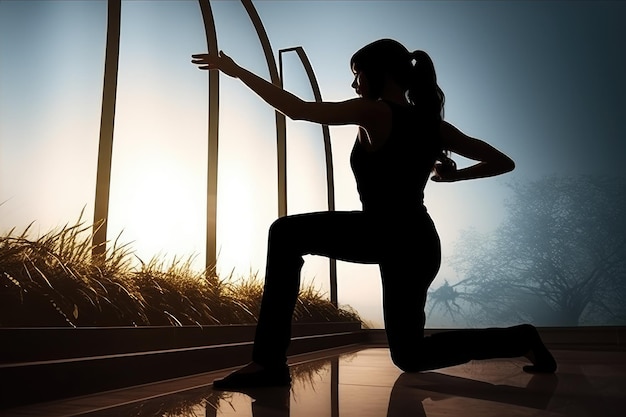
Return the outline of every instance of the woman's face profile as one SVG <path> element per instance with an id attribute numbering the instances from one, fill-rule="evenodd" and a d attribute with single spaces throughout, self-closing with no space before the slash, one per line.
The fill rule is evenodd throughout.
<path id="1" fill-rule="evenodd" d="M 360 97 L 367 97 L 368 91 L 369 91 L 368 86 L 367 80 L 365 76 L 362 71 L 353 70 L 354 76 L 354 80 L 351 86 Z"/>

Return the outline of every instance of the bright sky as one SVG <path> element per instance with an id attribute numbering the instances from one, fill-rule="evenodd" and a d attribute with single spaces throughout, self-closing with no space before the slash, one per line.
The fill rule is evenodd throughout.
<path id="1" fill-rule="evenodd" d="M 278 63 L 278 50 L 302 45 L 312 63 L 324 100 L 343 100 L 354 96 L 348 58 L 361 46 L 380 37 L 396 38 L 410 49 L 424 49 L 433 58 L 446 99 L 446 119 L 469 134 L 486 140 L 510 155 L 518 163 L 515 172 L 499 178 L 454 184 L 428 184 L 425 200 L 442 236 L 445 263 L 434 285 L 458 279 L 445 262 L 461 229 L 491 230 L 502 220 L 507 181 L 524 181 L 551 174 L 604 173 L 624 175 L 616 170 L 622 165 L 626 91 L 624 51 L 626 3 L 597 1 L 289 1 L 253 1 L 266 29 Z M 38 233 L 76 221 L 83 207 L 87 224 L 92 221 L 106 31 L 106 0 L 0 0 L 0 233 L 34 222 Z M 109 237 L 131 243 L 141 259 L 197 256 L 199 268 L 204 260 L 208 75 L 190 64 L 190 54 L 207 51 L 198 1 L 123 0 L 120 58 L 112 175 Z M 236 81 L 221 76 L 218 223 L 219 268 L 223 276 L 234 269 L 237 276 L 264 270 L 267 226 L 277 217 L 274 111 Z M 326 208 L 323 145 L 320 127 L 304 122 L 287 122 L 289 213 Z M 270 78 L 258 40 L 241 2 L 234 0 L 211 1 L 217 26 L 219 47 L 248 69 Z M 377 267 L 339 263 L 339 302 L 356 308 L 365 319 L 381 327 L 380 288 Z M 347 160 L 355 135 L 355 127 L 332 127 L 331 132 L 335 173 L 336 209 L 347 210 L 361 208 Z M 304 98 L 313 98 L 303 71 L 292 53 L 285 55 L 285 87 Z M 303 272 L 304 280 L 327 292 L 327 260 L 308 257 Z M 443 325 L 436 317 L 426 325 Z"/>

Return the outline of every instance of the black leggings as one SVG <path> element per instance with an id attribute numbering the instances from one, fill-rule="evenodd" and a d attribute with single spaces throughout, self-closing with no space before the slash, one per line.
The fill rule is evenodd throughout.
<path id="1" fill-rule="evenodd" d="M 253 360 L 265 366 L 284 366 L 291 335 L 291 321 L 300 287 L 300 271 L 303 264 L 303 255 L 318 255 L 350 262 L 378 264 L 381 272 L 385 328 L 392 359 L 399 368 L 406 371 L 418 371 L 454 365 L 483 357 L 515 357 L 526 352 L 500 345 L 499 339 L 510 339 L 510 335 L 497 334 L 507 329 L 464 330 L 447 332 L 424 338 L 425 314 L 424 310 L 428 288 L 439 270 L 441 259 L 440 239 L 427 211 L 389 216 L 374 215 L 360 211 L 334 211 L 285 216 L 275 221 L 269 230 L 267 260 L 264 290 L 253 349 Z M 485 343 L 496 349 L 485 349 Z"/>

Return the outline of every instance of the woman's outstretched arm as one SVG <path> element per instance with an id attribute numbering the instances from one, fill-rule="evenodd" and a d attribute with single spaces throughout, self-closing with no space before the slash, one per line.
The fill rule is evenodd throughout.
<path id="1" fill-rule="evenodd" d="M 457 170 L 445 170 L 437 171 L 431 180 L 439 182 L 451 182 L 495 176 L 509 172 L 515 168 L 515 164 L 513 160 L 505 154 L 482 140 L 467 136 L 457 128 L 443 120 L 440 131 L 444 149 L 478 162 L 476 164 Z"/>
<path id="2" fill-rule="evenodd" d="M 369 131 L 379 129 L 381 114 L 388 112 L 388 122 L 391 123 L 391 114 L 389 109 L 383 104 L 374 100 L 356 98 L 340 102 L 325 102 L 305 101 L 262 78 L 235 63 L 229 56 L 220 51 L 219 54 L 198 54 L 192 55 L 192 62 L 204 70 L 219 70 L 227 75 L 240 80 L 271 106 L 293 120 L 302 120 L 329 125 L 356 125 L 364 127 Z"/>

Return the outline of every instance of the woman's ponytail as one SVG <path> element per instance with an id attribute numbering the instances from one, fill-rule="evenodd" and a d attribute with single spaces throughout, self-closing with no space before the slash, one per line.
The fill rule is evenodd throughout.
<path id="1" fill-rule="evenodd" d="M 411 102 L 428 115 L 442 119 L 445 99 L 445 95 L 437 83 L 437 79 L 434 65 L 429 55 L 425 51 L 417 50 L 410 54 L 413 66 L 413 72 L 410 83 L 408 92 L 408 96 Z"/>
<path id="2" fill-rule="evenodd" d="M 445 96 L 438 84 L 433 61 L 427 53 L 421 50 L 416 50 L 411 53 L 411 57 L 413 66 L 413 73 L 409 89 L 408 96 L 412 103 L 432 120 L 441 121 L 444 116 L 444 110 Z M 456 170 L 456 164 L 454 160 L 450 158 L 449 151 L 442 149 L 436 157 L 436 163 L 433 168 L 435 172 L 439 175 Z"/>

